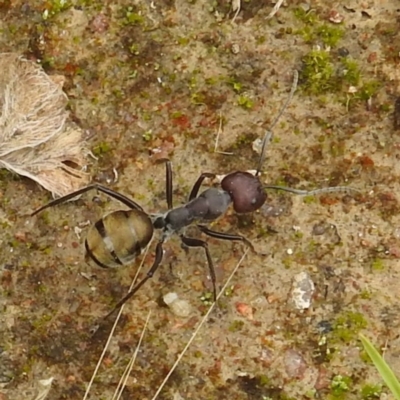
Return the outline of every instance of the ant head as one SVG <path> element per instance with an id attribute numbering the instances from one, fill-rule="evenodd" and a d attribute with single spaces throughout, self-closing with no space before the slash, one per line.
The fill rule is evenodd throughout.
<path id="1" fill-rule="evenodd" d="M 263 187 L 258 177 L 246 172 L 242 172 L 238 171 L 238 172 L 231 173 L 224 177 L 221 182 L 221 186 L 224 191 L 228 192 L 232 200 L 234 209 L 238 213 L 246 213 L 255 211 L 261 207 L 265 203 L 267 196 L 263 189 Z"/>

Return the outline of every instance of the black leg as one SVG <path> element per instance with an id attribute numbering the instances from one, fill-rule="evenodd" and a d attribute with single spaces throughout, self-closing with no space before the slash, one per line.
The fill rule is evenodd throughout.
<path id="1" fill-rule="evenodd" d="M 155 259 L 150 269 L 142 280 L 133 287 L 131 291 L 126 294 L 115 306 L 104 318 L 105 320 L 109 317 L 131 298 L 147 281 L 147 280 L 151 278 L 157 270 L 160 265 L 163 258 L 163 246 L 162 248 L 163 242 L 159 241 L 156 247 L 155 254 Z"/>
<path id="2" fill-rule="evenodd" d="M 167 158 L 161 158 L 156 161 L 156 163 L 165 163 L 166 165 L 166 197 L 167 205 L 169 210 L 173 208 L 173 193 L 172 172 L 172 168 L 170 160 Z"/>
<path id="3" fill-rule="evenodd" d="M 172 173 L 171 162 L 168 160 L 166 160 L 166 195 L 167 205 L 169 210 L 173 208 L 173 192 L 172 177 Z"/>
<path id="4" fill-rule="evenodd" d="M 205 178 L 211 178 L 215 177 L 215 174 L 209 173 L 202 173 L 196 181 L 195 184 L 194 184 L 189 196 L 189 201 L 190 201 L 197 197 L 198 192 Z"/>
<path id="5" fill-rule="evenodd" d="M 207 242 L 204 241 L 199 239 L 187 237 L 183 235 L 180 235 L 182 241 L 186 246 L 191 247 L 200 247 L 204 248 L 206 255 L 209 268 L 212 282 L 213 286 L 213 293 L 214 301 L 216 301 L 216 278 L 214 266 L 211 256 L 209 251 Z"/>
<path id="6" fill-rule="evenodd" d="M 70 200 L 79 195 L 86 193 L 86 192 L 94 189 L 106 194 L 115 199 L 118 200 L 127 206 L 132 209 L 136 209 L 143 212 L 143 208 L 137 203 L 133 200 L 123 195 L 122 194 L 104 186 L 95 183 L 87 186 L 76 191 L 54 200 L 41 207 L 33 212 L 31 215 L 32 217 L 47 208 L 58 205 Z"/>
<path id="7" fill-rule="evenodd" d="M 242 241 L 255 252 L 255 250 L 252 243 L 246 238 L 244 236 L 238 235 L 229 234 L 221 232 L 214 231 L 203 225 L 197 225 L 200 231 L 209 236 L 212 237 L 223 240 L 238 241 Z"/>

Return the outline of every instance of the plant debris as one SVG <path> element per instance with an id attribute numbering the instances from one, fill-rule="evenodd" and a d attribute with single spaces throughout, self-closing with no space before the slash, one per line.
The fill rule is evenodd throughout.
<path id="1" fill-rule="evenodd" d="M 59 76 L 49 77 L 40 66 L 31 61 L 27 60 L 15 53 L 2 53 L 0 57 L 0 68 L 2 72 L 0 79 L 0 166 L 18 174 L 34 180 L 55 195 L 60 196 L 64 195 L 86 185 L 90 179 L 89 174 L 84 171 L 85 159 L 88 152 L 85 147 L 82 131 L 77 127 L 67 123 L 68 113 L 66 109 L 68 98 L 62 90 L 63 78 Z"/>

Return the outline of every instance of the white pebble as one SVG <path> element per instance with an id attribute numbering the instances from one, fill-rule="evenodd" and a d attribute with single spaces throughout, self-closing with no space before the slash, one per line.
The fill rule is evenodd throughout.
<path id="1" fill-rule="evenodd" d="M 190 304 L 186 300 L 180 299 L 179 298 L 177 294 L 173 292 L 170 292 L 163 296 L 163 300 L 164 302 L 171 310 L 176 316 L 183 317 L 187 317 L 189 316 L 191 312 L 191 308 Z"/>

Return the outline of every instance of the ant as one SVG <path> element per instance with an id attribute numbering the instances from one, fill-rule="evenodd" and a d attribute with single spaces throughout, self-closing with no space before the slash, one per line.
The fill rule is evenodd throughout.
<path id="1" fill-rule="evenodd" d="M 152 277 L 159 267 L 163 258 L 163 244 L 174 234 L 178 234 L 183 244 L 189 247 L 200 247 L 204 249 L 213 286 L 214 301 L 217 297 L 216 278 L 213 261 L 206 241 L 196 238 L 189 237 L 184 234 L 184 228 L 195 223 L 197 227 L 204 234 L 217 239 L 233 241 L 241 241 L 253 249 L 252 244 L 244 236 L 214 231 L 199 222 L 207 223 L 215 220 L 224 214 L 232 203 L 235 211 L 239 214 L 253 212 L 261 208 L 267 198 L 266 189 L 274 189 L 283 190 L 302 195 L 312 195 L 340 190 L 346 190 L 351 189 L 346 187 L 333 187 L 308 191 L 299 190 L 278 186 L 266 186 L 261 183 L 259 176 L 264 159 L 267 145 L 272 139 L 272 130 L 287 107 L 297 87 L 298 75 L 295 70 L 293 84 L 288 98 L 263 139 L 259 161 L 255 175 L 248 172 L 238 171 L 227 174 L 220 183 L 220 188 L 212 187 L 207 189 L 199 194 L 200 187 L 205 179 L 215 177 L 213 173 L 202 173 L 198 178 L 193 186 L 186 204 L 173 208 L 173 199 L 172 168 L 170 160 L 165 160 L 166 170 L 166 199 L 168 210 L 163 213 L 147 214 L 138 203 L 122 194 L 104 186 L 95 183 L 52 201 L 33 212 L 32 216 L 37 214 L 46 208 L 61 204 L 93 189 L 108 195 L 127 206 L 130 210 L 120 210 L 112 212 L 106 215 L 90 227 L 85 242 L 86 254 L 99 266 L 105 268 L 115 268 L 132 262 L 137 258 L 150 242 L 156 229 L 162 232 L 155 249 L 155 259 L 145 277 L 134 286 L 132 290 L 125 295 L 105 317 L 109 317 L 127 301 Z"/>

